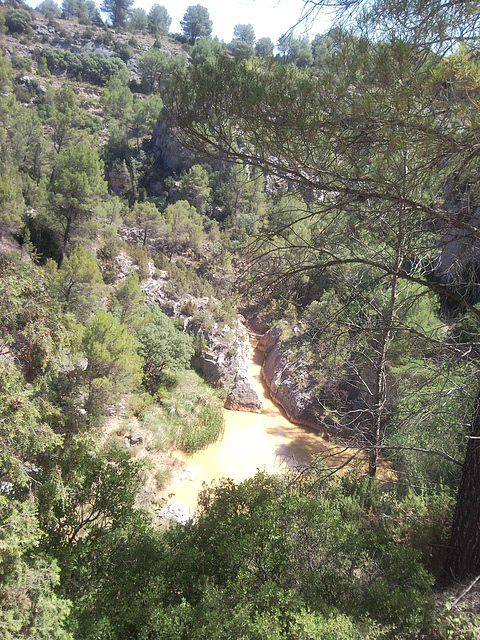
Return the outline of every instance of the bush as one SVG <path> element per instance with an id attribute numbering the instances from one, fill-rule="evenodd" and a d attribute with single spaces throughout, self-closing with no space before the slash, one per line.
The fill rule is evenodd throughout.
<path id="1" fill-rule="evenodd" d="M 101 86 L 105 86 L 110 79 L 126 68 L 124 62 L 118 57 L 112 57 L 108 58 L 98 53 L 84 53 L 76 54 L 68 50 L 50 47 L 46 47 L 42 50 L 42 54 L 45 58 L 48 69 L 52 74 L 59 75 L 65 74 L 70 77 L 76 78 L 81 76 L 84 81 Z"/>
<path id="2" fill-rule="evenodd" d="M 32 19 L 30 15 L 27 11 L 20 9 L 13 9 L 15 10 L 8 11 L 5 15 L 5 24 L 7 28 L 10 33 L 25 33 L 29 31 L 31 25 Z"/>
<path id="3" fill-rule="evenodd" d="M 135 244 L 127 244 L 127 252 L 134 262 L 138 267 L 138 273 L 140 280 L 144 280 L 149 277 L 149 253 L 146 247 L 140 245 L 133 243 Z"/>

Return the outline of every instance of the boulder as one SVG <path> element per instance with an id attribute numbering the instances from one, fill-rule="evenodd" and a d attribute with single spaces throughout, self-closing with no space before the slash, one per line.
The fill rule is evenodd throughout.
<path id="1" fill-rule="evenodd" d="M 126 435 L 124 439 L 125 443 L 125 445 L 127 448 L 131 446 L 142 445 L 144 444 L 144 437 L 141 433 L 137 432 L 135 432 L 130 435 Z"/>
<path id="2" fill-rule="evenodd" d="M 233 388 L 228 395 L 225 402 L 225 408 L 238 411 L 261 412 L 263 404 L 256 390 L 244 374 L 238 374 L 235 379 Z"/>
<path id="3" fill-rule="evenodd" d="M 158 510 L 158 515 L 161 519 L 166 520 L 173 520 L 181 524 L 185 524 L 189 520 L 192 518 L 188 506 L 182 503 L 178 502 L 174 502 L 167 505 Z"/>

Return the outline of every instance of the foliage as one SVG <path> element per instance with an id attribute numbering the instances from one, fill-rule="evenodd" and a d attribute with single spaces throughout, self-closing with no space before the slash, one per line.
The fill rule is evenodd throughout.
<path id="1" fill-rule="evenodd" d="M 219 612 L 227 607 L 242 612 L 242 621 L 234 619 L 230 633 L 241 628 L 244 616 L 253 623 L 268 614 L 279 638 L 297 637 L 296 615 L 302 618 L 303 609 L 318 615 L 317 624 L 328 629 L 326 618 L 332 618 L 331 627 L 348 629 L 350 623 L 357 632 L 376 637 L 376 623 L 382 623 L 382 637 L 397 637 L 397 630 L 407 637 L 418 637 L 419 630 L 428 620 L 430 578 L 416 560 L 411 550 L 393 543 L 381 530 L 368 525 L 355 498 L 338 484 L 322 485 L 322 492 L 315 496 L 294 486 L 287 491 L 278 479 L 258 474 L 255 478 L 239 485 L 225 479 L 215 488 L 205 490 L 200 499 L 200 510 L 197 522 L 189 524 L 184 531 L 172 530 L 174 573 L 182 568 L 183 581 L 180 594 L 192 605 Z M 198 637 L 207 637 L 213 617 L 198 621 L 207 626 Z M 207 589 L 201 584 L 206 573 L 209 577 Z M 219 637 L 230 637 L 225 629 Z"/>
<path id="2" fill-rule="evenodd" d="M 274 49 L 274 45 L 270 38 L 266 37 L 261 37 L 263 38 L 259 38 L 255 45 L 255 51 L 258 56 L 269 56 L 273 55 Z"/>
<path id="3" fill-rule="evenodd" d="M 104 311 L 98 311 L 90 322 L 85 331 L 83 341 L 86 356 L 88 363 L 82 376 L 86 384 L 87 393 L 86 404 L 87 411 L 93 415 L 105 412 L 107 402 L 111 403 L 118 399 L 124 393 L 134 390 L 140 381 L 142 361 L 137 354 L 137 343 L 133 336 L 129 334 L 126 326 L 117 322 L 115 318 L 109 313 Z"/>
<path id="4" fill-rule="evenodd" d="M 241 41 L 253 46 L 255 43 L 255 34 L 253 28 L 251 24 L 237 24 L 234 28 L 234 39 Z"/>
<path id="5" fill-rule="evenodd" d="M 148 18 L 145 10 L 141 8 L 135 8 L 131 10 L 130 16 L 128 22 L 128 26 L 129 30 L 134 31 L 145 32 L 147 28 Z"/>
<path id="6" fill-rule="evenodd" d="M 280 39 L 277 46 L 281 56 L 283 57 L 283 62 L 292 63 L 300 67 L 309 67 L 313 62 L 313 56 L 308 38 L 296 38 L 290 35 L 280 37 Z"/>
<path id="7" fill-rule="evenodd" d="M 209 16 L 208 10 L 199 4 L 194 6 L 189 6 L 186 11 L 180 24 L 185 35 L 193 45 L 199 38 L 210 36 L 212 31 L 212 22 Z"/>
<path id="8" fill-rule="evenodd" d="M 102 102 L 105 106 L 108 114 L 112 117 L 118 120 L 123 120 L 127 119 L 133 105 L 133 96 L 128 84 L 128 73 L 125 78 L 122 74 L 118 74 L 110 78 L 102 95 Z"/>
<path id="9" fill-rule="evenodd" d="M 112 25 L 114 29 L 120 28 L 124 27 L 130 15 L 131 9 L 129 8 L 133 5 L 133 0 L 104 0 L 101 6 L 101 10 L 108 14 Z"/>
<path id="10" fill-rule="evenodd" d="M 0 299 L 0 348 L 6 359 L 20 368 L 27 380 L 32 380 L 56 366 L 63 355 L 63 351 L 68 349 L 75 341 L 74 328 L 70 317 L 61 315 L 59 305 L 49 291 L 49 281 L 43 272 L 29 261 L 2 258 L 0 264 L 0 276 L 2 284 Z"/>
<path id="11" fill-rule="evenodd" d="M 1 364 L 0 369 L 0 437 L 3 444 L 0 456 L 0 477 L 2 482 L 13 483 L 18 487 L 25 488 L 32 480 L 31 463 L 40 455 L 51 449 L 55 449 L 61 442 L 61 438 L 55 433 L 44 417 L 48 412 L 48 408 L 38 389 L 31 385 L 25 385 L 24 380 L 12 364 Z"/>
<path id="12" fill-rule="evenodd" d="M 130 328 L 135 327 L 140 318 L 145 298 L 145 295 L 141 287 L 139 278 L 136 272 L 132 271 L 119 285 L 114 293 L 114 299 L 112 313 L 121 323 L 126 325 Z"/>
<path id="13" fill-rule="evenodd" d="M 28 637 L 40 640 L 71 640 L 72 636 L 65 631 L 65 623 L 70 610 L 70 602 L 57 596 L 56 590 L 60 581 L 58 565 L 47 555 L 36 552 L 40 536 L 40 532 L 34 506 L 31 501 L 21 503 L 0 494 L 0 520 L 2 524 L 0 535 L 1 558 L 0 563 L 0 598 L 2 605 L 0 612 L 0 625 L 2 629 L 2 637 L 6 640 Z"/>
<path id="14" fill-rule="evenodd" d="M 52 0 L 44 0 L 34 9 L 37 11 L 44 14 L 48 18 L 53 18 L 53 19 L 61 17 L 62 13 L 58 4 Z"/>
<path id="15" fill-rule="evenodd" d="M 171 258 L 175 253 L 190 252 L 197 253 L 200 249 L 204 238 L 203 219 L 193 206 L 184 200 L 180 200 L 173 204 L 169 205 L 165 211 L 164 244 Z"/>
<path id="16" fill-rule="evenodd" d="M 64 50 L 50 47 L 44 47 L 41 51 L 41 56 L 45 59 L 47 67 L 50 73 L 57 75 L 65 74 L 70 77 L 76 78 L 80 77 L 84 80 L 100 86 L 105 86 L 109 79 L 119 73 L 125 66 L 124 62 L 118 57 L 106 57 L 98 53 L 74 53 L 68 50 Z"/>
<path id="17" fill-rule="evenodd" d="M 137 272 L 140 280 L 144 280 L 149 277 L 149 258 L 151 257 L 146 247 L 142 245 L 131 243 L 126 246 L 127 252 L 132 259 L 137 268 Z"/>
<path id="18" fill-rule="evenodd" d="M 153 4 L 148 15 L 148 31 L 156 36 L 161 35 L 167 35 L 171 22 L 171 18 L 166 8 L 163 6 L 157 4 Z"/>
<path id="19" fill-rule="evenodd" d="M 30 28 L 32 20 L 31 16 L 29 12 L 23 9 L 13 9 L 5 13 L 5 24 L 10 33 L 23 33 L 27 32 Z"/>
<path id="20" fill-rule="evenodd" d="M 105 193 L 106 188 L 103 178 L 103 167 L 95 149 L 90 146 L 85 139 L 75 144 L 71 143 L 58 153 L 49 186 L 51 207 L 63 227 L 63 252 L 64 254 L 72 235 L 82 221 L 92 216 L 93 212 L 91 208 L 93 200 Z"/>
<path id="21" fill-rule="evenodd" d="M 99 11 L 93 0 L 63 0 L 62 5 L 62 17 L 67 19 L 77 17 L 80 23 L 87 25 L 94 24 L 100 26 L 103 24 Z"/>
<path id="22" fill-rule="evenodd" d="M 164 378 L 166 370 L 172 373 L 189 367 L 193 352 L 191 337 L 177 329 L 172 319 L 167 317 L 156 305 L 147 305 L 142 323 L 136 332 L 139 343 L 139 353 L 143 360 L 144 374 L 144 383 L 148 391 L 154 393 Z"/>
<path id="23" fill-rule="evenodd" d="M 182 372 L 177 369 L 176 376 L 176 383 L 167 392 L 161 403 L 160 408 L 152 408 L 144 417 L 143 426 L 151 432 L 157 449 L 164 450 L 174 447 L 179 447 L 190 453 L 203 448 L 216 441 L 221 437 L 224 425 L 221 394 L 207 385 L 194 371 L 186 371 Z"/>
<path id="24" fill-rule="evenodd" d="M 92 253 L 78 244 L 63 260 L 60 268 L 56 270 L 56 265 L 51 261 L 49 267 L 55 282 L 52 287 L 58 298 L 62 302 L 63 310 L 72 312 L 80 322 L 86 323 L 94 312 L 101 306 L 101 297 L 105 292 L 101 273 L 98 262 Z"/>
<path id="25" fill-rule="evenodd" d="M 166 54 L 156 49 L 152 49 L 147 52 L 139 59 L 138 64 L 139 71 L 142 83 L 146 91 L 150 93 L 159 89 L 159 85 L 163 74 L 166 72 L 168 63 Z"/>
<path id="26" fill-rule="evenodd" d="M 200 165 L 194 164 L 190 169 L 181 176 L 180 182 L 178 188 L 181 198 L 188 201 L 199 213 L 204 214 L 211 194 L 211 189 L 209 185 L 209 176 L 207 170 Z"/>
<path id="27" fill-rule="evenodd" d="M 53 545 L 58 556 L 65 560 L 76 545 L 80 545 L 90 537 L 100 536 L 107 530 L 120 527 L 134 517 L 133 508 L 139 482 L 139 463 L 132 462 L 126 452 L 115 452 L 108 458 L 95 452 L 85 451 L 85 444 L 79 438 L 78 442 L 73 442 L 58 461 L 57 473 L 45 479 L 40 494 L 42 524 L 48 534 L 48 544 Z"/>

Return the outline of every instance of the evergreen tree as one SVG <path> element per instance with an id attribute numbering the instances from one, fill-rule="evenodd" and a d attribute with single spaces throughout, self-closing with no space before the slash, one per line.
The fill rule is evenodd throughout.
<path id="1" fill-rule="evenodd" d="M 125 325 L 118 323 L 110 313 L 103 311 L 98 311 L 89 324 L 85 331 L 83 342 L 88 364 L 82 375 L 87 391 L 86 408 L 90 415 L 100 415 L 105 412 L 107 403 L 111 403 L 120 398 L 122 394 L 135 389 L 140 381 L 142 360 L 137 354 L 137 343 Z"/>
<path id="2" fill-rule="evenodd" d="M 114 29 L 120 29 L 124 27 L 130 15 L 131 7 L 133 4 L 133 0 L 104 0 L 100 8 L 103 11 L 109 16 L 111 23 Z"/>
<path id="3" fill-rule="evenodd" d="M 139 353 L 144 363 L 144 384 L 149 391 L 155 392 L 165 375 L 167 369 L 172 373 L 189 367 L 191 358 L 194 354 L 191 336 L 181 332 L 175 326 L 173 320 L 161 312 L 157 305 L 147 305 L 144 318 L 137 332 L 137 337 L 140 343 Z"/>
<path id="4" fill-rule="evenodd" d="M 129 30 L 134 31 L 145 32 L 147 28 L 148 22 L 148 18 L 146 13 L 144 9 L 139 8 L 135 8 L 131 10 L 130 17 L 128 22 L 128 26 Z"/>
<path id="5" fill-rule="evenodd" d="M 454 206 L 441 206 L 446 193 L 463 193 L 471 204 L 470 183 L 479 161 L 471 152 L 479 112 L 462 92 L 475 75 L 468 61 L 468 44 L 451 54 L 455 42 L 475 37 L 480 15 L 472 6 L 453 2 L 325 2 L 311 3 L 318 7 L 340 5 L 350 22 L 350 33 L 345 33 L 338 54 L 327 59 L 320 70 L 252 63 L 242 64 L 219 57 L 202 72 L 200 64 L 189 67 L 190 78 L 175 95 L 175 106 L 166 101 L 189 146 L 230 160 L 238 158 L 314 194 L 315 215 L 305 214 L 313 222 L 311 239 L 280 234 L 280 243 L 269 251 L 270 272 L 298 274 L 306 269 L 324 273 L 341 265 L 369 265 L 390 279 L 391 302 L 397 297 L 395 280 L 415 282 L 425 292 L 437 291 L 474 315 L 462 269 L 458 267 L 458 287 L 449 287 L 432 281 L 432 266 L 409 260 L 408 256 L 424 254 L 455 237 L 479 238 L 477 225 L 457 215 Z M 478 401 L 474 402 L 471 429 L 454 520 L 448 567 L 457 577 L 480 573 L 480 462 Z M 376 379 L 372 415 L 382 431 L 385 418 L 385 357 L 397 313 L 392 305 L 379 318 L 384 328 L 378 333 L 378 324 L 372 325 L 376 356 Z M 376 250 L 373 257 L 359 238 L 366 238 L 372 222 L 394 231 L 386 253 Z M 342 220 L 347 223 L 336 245 L 324 243 L 328 227 L 341 229 Z M 299 262 L 275 262 L 274 257 L 295 246 Z M 449 92 L 438 92 L 440 81 L 456 87 L 454 100 Z M 301 66 L 310 65 L 310 54 L 295 62 Z M 209 113 L 208 121 L 197 122 L 194 115 Z M 428 232 L 433 228 L 441 230 L 435 242 Z M 288 40 L 284 49 L 286 57 L 293 55 Z M 242 132 L 242 149 L 237 148 L 238 131 Z M 252 96 L 246 110 L 244 95 Z M 379 448 L 376 435 L 371 448 Z M 208 82 L 209 93 L 201 92 Z"/>
<path id="6" fill-rule="evenodd" d="M 60 8 L 57 3 L 52 0 L 44 0 L 34 9 L 43 14 L 48 18 L 52 18 L 53 19 L 61 17 L 62 13 Z"/>
<path id="7" fill-rule="evenodd" d="M 165 7 L 157 4 L 154 4 L 151 8 L 148 17 L 148 31 L 156 36 L 163 35 L 167 35 L 172 20 Z"/>
<path id="8" fill-rule="evenodd" d="M 95 198 L 105 193 L 105 184 L 103 180 L 103 167 L 95 149 L 85 141 L 81 141 L 76 144 L 71 144 L 61 150 L 57 157 L 50 185 L 50 200 L 54 213 L 63 226 L 62 252 L 65 253 L 73 232 L 77 229 L 79 224 L 93 214 L 92 205 Z"/>
<path id="9" fill-rule="evenodd" d="M 270 38 L 266 37 L 263 37 L 258 39 L 257 43 L 255 45 L 255 50 L 258 56 L 269 56 L 273 55 L 274 45 Z"/>
<path id="10" fill-rule="evenodd" d="M 212 32 L 212 22 L 210 19 L 208 10 L 199 4 L 194 6 L 189 6 L 186 11 L 180 24 L 185 35 L 189 40 L 192 45 L 200 38 L 210 36 Z"/>
<path id="11" fill-rule="evenodd" d="M 253 28 L 251 24 L 239 24 L 234 27 L 234 39 L 245 43 L 252 46 L 255 44 L 255 33 Z"/>
<path id="12" fill-rule="evenodd" d="M 156 49 L 151 49 L 140 58 L 138 62 L 138 68 L 142 84 L 147 93 L 151 93 L 159 89 L 160 80 L 167 70 L 168 66 L 168 59 L 165 53 Z"/>

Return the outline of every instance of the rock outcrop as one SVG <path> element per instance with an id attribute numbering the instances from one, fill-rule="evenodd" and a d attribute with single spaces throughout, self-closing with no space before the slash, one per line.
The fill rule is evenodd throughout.
<path id="1" fill-rule="evenodd" d="M 165 314 L 183 320 L 183 330 L 197 337 L 202 337 L 204 345 L 201 351 L 193 359 L 193 365 L 207 380 L 222 387 L 227 392 L 228 408 L 247 411 L 260 411 L 262 403 L 257 393 L 247 377 L 251 348 L 248 331 L 242 321 L 242 316 L 238 316 L 227 323 L 216 320 L 214 310 L 218 303 L 213 299 L 206 296 L 196 297 L 189 294 L 178 294 L 169 279 L 168 272 L 159 270 L 150 261 L 149 266 L 149 277 L 142 282 L 142 288 L 146 295 L 146 302 L 158 304 Z M 124 280 L 129 273 L 138 268 L 124 251 L 116 257 L 118 272 L 117 284 Z M 125 239 L 132 241 L 136 234 L 136 230 L 123 228 L 121 233 Z M 207 328 L 199 322 L 195 314 L 211 315 Z"/>
<path id="2" fill-rule="evenodd" d="M 262 368 L 262 374 L 271 394 L 273 401 L 282 407 L 291 422 L 310 427 L 319 431 L 324 429 L 323 416 L 323 406 L 316 400 L 314 392 L 315 383 L 306 366 L 302 367 L 298 359 L 282 345 L 282 328 L 275 326 L 260 338 L 258 346 L 265 354 L 265 359 Z"/>
<path id="3" fill-rule="evenodd" d="M 259 397 L 257 392 L 250 381 L 245 374 L 240 373 L 235 377 L 234 385 L 227 397 L 225 403 L 225 408 L 240 411 L 261 412 L 263 403 Z"/>

